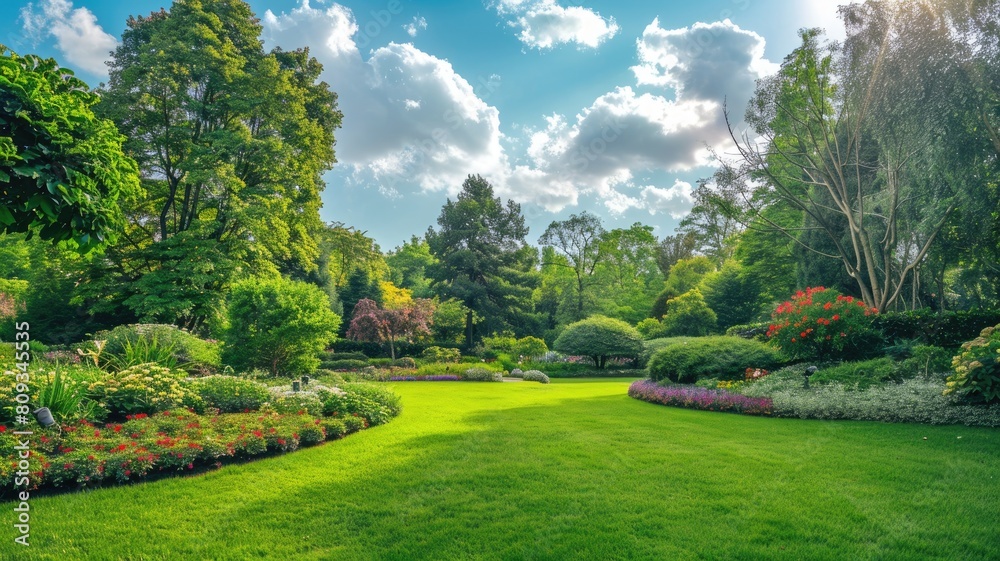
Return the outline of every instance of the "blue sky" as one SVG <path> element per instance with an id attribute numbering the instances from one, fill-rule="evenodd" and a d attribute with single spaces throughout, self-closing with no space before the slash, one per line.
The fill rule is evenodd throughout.
<path id="1" fill-rule="evenodd" d="M 520 202 L 531 229 L 528 240 L 534 244 L 549 223 L 586 210 L 601 216 L 607 227 L 626 227 L 637 221 L 654 226 L 659 236 L 669 235 L 691 205 L 689 194 L 697 179 L 712 174 L 706 146 L 725 153 L 728 147 L 722 116 L 722 99 L 739 118 L 756 79 L 773 71 L 797 43 L 798 28 L 822 26 L 835 38 L 842 36 L 834 2 L 819 0 L 711 0 L 699 2 L 643 2 L 556 0 L 374 1 L 250 0 L 250 4 L 263 23 L 265 47 L 309 48 L 325 67 L 324 78 L 339 94 L 345 124 L 337 134 L 338 166 L 327 174 L 322 217 L 366 230 L 386 251 L 433 225 L 445 200 L 457 193 L 465 176 L 477 172 L 492 181 L 499 195 Z M 119 39 L 129 15 L 144 15 L 170 5 L 165 1 L 7 0 L 0 8 L 0 41 L 17 52 L 52 56 L 94 87 L 107 77 L 103 61 Z"/>

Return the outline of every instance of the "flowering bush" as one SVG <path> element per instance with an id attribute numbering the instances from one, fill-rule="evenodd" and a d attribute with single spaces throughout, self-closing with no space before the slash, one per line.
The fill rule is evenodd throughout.
<path id="1" fill-rule="evenodd" d="M 858 354 L 875 335 L 872 325 L 872 316 L 879 314 L 877 309 L 867 307 L 864 302 L 820 286 L 797 292 L 791 300 L 781 303 L 772 314 L 772 321 L 766 334 L 789 358 L 832 360 L 852 357 Z"/>
<path id="2" fill-rule="evenodd" d="M 745 371 L 745 380 L 750 381 L 754 381 L 764 377 L 768 375 L 769 371 L 766 369 L 748 367 Z"/>
<path id="3" fill-rule="evenodd" d="M 639 380 L 631 384 L 628 391 L 628 395 L 633 398 L 653 403 L 711 411 L 719 411 L 740 413 L 750 415 L 770 415 L 772 411 L 772 401 L 768 398 L 755 398 L 726 392 L 726 391 L 687 386 L 661 386 L 650 380 Z"/>
<path id="4" fill-rule="evenodd" d="M 487 369 L 476 367 L 478 368 L 470 368 L 465 371 L 462 376 L 462 380 L 467 381 L 502 382 L 503 376 L 501 372 L 492 371 Z"/>
<path id="5" fill-rule="evenodd" d="M 424 359 L 434 362 L 457 362 L 461 359 L 461 355 L 459 349 L 449 348 L 444 348 L 436 346 L 431 346 L 424 350 L 422 354 Z"/>
<path id="6" fill-rule="evenodd" d="M 956 394 L 962 395 L 971 401 L 985 402 L 987 403 L 1000 401 L 1000 325 L 983 329 L 978 337 L 963 344 L 961 353 L 953 358 L 952 364 L 954 372 L 947 380 L 945 395 Z"/>
<path id="7" fill-rule="evenodd" d="M 399 397 L 386 388 L 366 383 L 344 384 L 339 393 L 332 393 L 326 396 L 323 401 L 323 414 L 339 418 L 357 417 L 365 420 L 368 425 L 379 425 L 387 422 L 400 413 L 401 407 Z"/>
<path id="8" fill-rule="evenodd" d="M 536 370 L 530 370 L 523 373 L 522 377 L 524 381 L 535 381 L 544 384 L 550 383 L 549 377 L 544 373 L 540 371 Z"/>
<path id="9" fill-rule="evenodd" d="M 201 398 L 183 383 L 185 373 L 153 364 L 145 364 L 131 367 L 108 376 L 90 384 L 89 391 L 92 399 L 102 404 L 114 415 L 122 415 L 136 413 L 152 413 L 184 406 L 191 407 L 202 407 Z"/>
<path id="10" fill-rule="evenodd" d="M 199 395 L 207 407 L 217 408 L 223 413 L 232 413 L 258 410 L 272 396 L 265 385 L 251 380 L 230 376 L 217 375 L 198 379 L 191 384 L 191 389 Z"/>

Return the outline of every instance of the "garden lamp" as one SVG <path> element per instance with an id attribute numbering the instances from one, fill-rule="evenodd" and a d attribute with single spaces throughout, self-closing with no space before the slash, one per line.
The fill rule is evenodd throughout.
<path id="1" fill-rule="evenodd" d="M 818 368 L 815 366 L 809 366 L 803 374 L 805 381 L 804 388 L 809 389 L 809 378 L 817 372 Z"/>
<path id="2" fill-rule="evenodd" d="M 56 423 L 53 417 L 49 408 L 45 407 L 42 407 L 33 411 L 33 413 L 38 423 L 43 427 L 49 427 L 55 425 Z"/>
<path id="3" fill-rule="evenodd" d="M 292 392 L 296 392 L 300 391 L 300 381 L 297 381 L 297 380 L 292 382 Z"/>
<path id="4" fill-rule="evenodd" d="M 302 386 L 307 386 L 311 378 L 307 375 L 302 375 L 301 380 Z"/>

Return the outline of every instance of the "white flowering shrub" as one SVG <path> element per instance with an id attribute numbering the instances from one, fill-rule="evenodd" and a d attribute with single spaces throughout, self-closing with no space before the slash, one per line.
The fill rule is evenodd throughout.
<path id="1" fill-rule="evenodd" d="M 112 415 L 123 415 L 139 413 L 153 413 L 181 407 L 201 408 L 203 403 L 200 397 L 184 383 L 185 372 L 153 364 L 143 364 L 124 369 L 90 384 L 88 390 L 91 399 L 104 405 Z"/>

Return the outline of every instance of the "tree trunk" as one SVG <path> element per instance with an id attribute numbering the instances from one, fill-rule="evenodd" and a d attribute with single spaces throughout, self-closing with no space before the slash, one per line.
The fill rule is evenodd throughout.
<path id="1" fill-rule="evenodd" d="M 473 345 L 473 339 L 474 335 L 473 330 L 474 327 L 473 322 L 473 313 L 470 308 L 467 313 L 465 331 L 465 343 L 467 349 L 471 349 Z"/>

